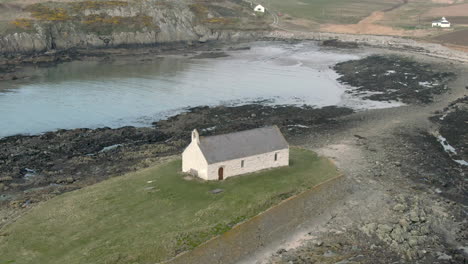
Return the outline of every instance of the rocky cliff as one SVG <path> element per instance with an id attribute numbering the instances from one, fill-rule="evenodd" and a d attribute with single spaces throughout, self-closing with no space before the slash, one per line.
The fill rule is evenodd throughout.
<path id="1" fill-rule="evenodd" d="M 200 1 L 169 1 L 153 0 L 109 1 L 56 2 L 50 2 L 27 5 L 21 8 L 20 15 L 12 20 L 3 22 L 0 33 L 0 54 L 34 53 L 57 50 L 115 47 L 127 46 L 150 45 L 175 42 L 182 42 L 238 39 L 251 37 L 255 32 L 268 29 L 268 22 L 265 17 L 254 14 L 249 4 L 236 0 Z"/>

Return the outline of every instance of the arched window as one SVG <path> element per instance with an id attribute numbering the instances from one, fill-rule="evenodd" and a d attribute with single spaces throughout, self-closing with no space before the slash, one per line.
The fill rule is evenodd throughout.
<path id="1" fill-rule="evenodd" d="M 278 155 L 278 153 L 275 153 L 274 157 L 274 161 L 277 161 Z"/>

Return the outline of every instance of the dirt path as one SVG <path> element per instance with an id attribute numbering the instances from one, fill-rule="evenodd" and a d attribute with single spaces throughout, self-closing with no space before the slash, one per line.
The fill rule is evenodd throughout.
<path id="1" fill-rule="evenodd" d="M 384 17 L 386 12 L 389 12 L 400 8 L 408 3 L 408 0 L 403 0 L 402 2 L 390 8 L 380 11 L 375 11 L 369 16 L 363 19 L 356 24 L 345 25 L 339 24 L 326 24 L 321 26 L 321 31 L 333 32 L 337 33 L 358 34 L 384 35 L 405 36 L 416 36 L 423 35 L 423 31 L 412 30 L 414 31 L 409 31 L 402 29 L 398 29 L 388 26 L 378 25 L 377 22 L 381 21 Z"/>
<path id="2" fill-rule="evenodd" d="M 435 103 L 424 106 L 406 106 L 397 108 L 360 112 L 342 119 L 344 126 L 333 130 L 314 133 L 296 142 L 332 159 L 348 178 L 348 183 L 354 190 L 336 208 L 331 208 L 328 215 L 319 217 L 296 230 L 291 230 L 291 236 L 274 243 L 265 250 L 244 260 L 240 263 L 339 263 L 356 263 L 419 263 L 464 263 L 468 258 L 467 252 L 462 253 L 467 244 L 466 229 L 466 207 L 462 204 L 452 202 L 442 197 L 439 189 L 429 183 L 420 183 L 405 168 L 419 170 L 426 175 L 432 172 L 424 169 L 425 165 L 412 158 L 415 152 L 437 151 L 424 144 L 415 146 L 413 139 L 420 138 L 420 132 L 433 130 L 434 126 L 428 119 L 434 111 L 442 109 L 455 99 L 467 94 L 464 85 L 468 80 L 466 76 L 453 83 L 452 93 L 442 97 Z"/>
<path id="3" fill-rule="evenodd" d="M 347 25 L 335 24 L 326 24 L 321 26 L 321 30 L 324 31 L 340 33 L 357 34 L 362 34 L 385 35 L 390 35 L 403 36 L 408 35 L 408 32 L 402 29 L 396 29 L 388 26 L 378 25 L 375 23 L 379 21 L 384 17 L 385 13 L 381 11 L 376 11 L 356 24 Z"/>
<path id="4" fill-rule="evenodd" d="M 406 31 L 408 30 L 394 28 L 389 26 L 380 25 L 376 24 L 383 19 L 386 12 L 389 12 L 399 8 L 407 4 L 409 0 L 402 0 L 401 2 L 387 9 L 380 11 L 376 11 L 360 21 L 356 24 L 324 24 L 319 26 L 319 31 L 347 34 L 359 34 L 380 35 L 403 36 L 423 36 L 425 32 L 418 30 Z M 275 22 L 270 25 L 273 27 L 288 31 L 298 31 L 282 22 L 275 12 L 271 12 Z M 307 30 L 300 24 L 305 24 L 296 18 L 287 23 L 296 25 L 303 29 L 302 32 Z"/>
<path id="5" fill-rule="evenodd" d="M 389 12 L 393 10 L 397 9 L 407 4 L 408 4 L 409 1 L 407 0 L 401 0 L 401 2 L 387 9 L 383 10 L 383 12 Z"/>

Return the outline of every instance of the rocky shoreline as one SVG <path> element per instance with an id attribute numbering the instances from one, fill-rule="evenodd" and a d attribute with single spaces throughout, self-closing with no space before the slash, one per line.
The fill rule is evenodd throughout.
<path id="1" fill-rule="evenodd" d="M 446 144 L 449 142 L 453 149 L 448 150 L 451 157 L 455 160 L 461 160 L 468 161 L 468 96 L 464 96 L 450 103 L 447 107 L 440 111 L 437 111 L 430 120 L 439 125 L 439 134 L 447 141 Z"/>
<path id="2" fill-rule="evenodd" d="M 210 41 L 208 42 L 178 42 L 166 43 L 155 45 L 148 45 L 130 46 L 119 48 L 85 49 L 72 49 L 43 52 L 28 54 L 18 54 L 0 55 L 0 81 L 11 80 L 13 81 L 30 78 L 30 71 L 36 67 L 43 68 L 52 67 L 62 63 L 79 60 L 114 60 L 118 58 L 135 57 L 160 56 L 177 54 L 179 55 L 203 53 L 204 52 L 216 52 L 220 47 L 231 46 L 237 43 L 242 43 L 242 41 L 227 44 L 222 41 Z M 250 39 L 244 40 L 249 41 Z"/>
<path id="3" fill-rule="evenodd" d="M 234 107 L 198 107 L 190 109 L 186 112 L 154 123 L 152 127 L 143 128 L 125 127 L 114 129 L 109 128 L 61 130 L 34 136 L 13 136 L 0 139 L 0 185 L 4 199 L 0 200 L 0 206 L 24 207 L 64 192 L 90 185 L 108 178 L 147 167 L 157 161 L 160 157 L 179 154 L 189 142 L 191 129 L 198 128 L 203 136 L 277 124 L 289 138 L 308 132 L 313 128 L 335 124 L 337 118 L 353 113 L 352 109 L 337 107 L 327 107 L 316 109 L 311 107 L 279 106 L 270 106 L 259 104 L 251 104 Z"/>
<path id="4" fill-rule="evenodd" d="M 467 193 L 466 178 L 468 167 L 455 163 L 445 151 L 435 137 L 426 130 L 428 123 L 422 122 L 409 127 L 405 117 L 399 118 L 394 115 L 405 111 L 394 110 L 389 113 L 356 113 L 362 118 L 356 117 L 351 120 L 344 118 L 347 124 L 344 131 L 355 131 L 354 127 L 363 126 L 355 136 L 355 141 L 351 140 L 351 135 L 341 135 L 337 138 L 331 138 L 329 143 L 303 143 L 332 157 L 345 172 L 348 178 L 347 184 L 354 190 L 341 205 L 330 209 L 330 214 L 325 221 L 313 224 L 303 229 L 300 241 L 294 240 L 290 243 L 295 246 L 283 242 L 279 248 L 272 248 L 270 256 L 259 259 L 256 264 L 319 263 L 464 263 L 468 260 L 468 253 L 465 248 L 468 231 L 466 220 Z M 369 132 L 372 128 L 367 127 L 361 118 L 372 119 L 374 115 L 386 122 L 397 119 L 402 122 Z M 449 104 L 452 106 L 430 118 L 436 122 L 455 106 L 466 109 L 466 97 Z M 466 148 L 466 130 L 459 130 L 451 133 L 453 142 L 464 142 L 456 148 L 461 151 Z M 449 122 L 439 128 L 441 132 L 445 129 L 451 130 L 463 124 Z M 379 123 L 374 120 L 371 124 L 377 128 Z M 414 111 L 421 108 L 409 107 Z M 468 117 L 465 112 L 464 121 Z M 358 157 L 350 158 L 350 154 Z"/>
<path id="5" fill-rule="evenodd" d="M 286 237 L 275 247 L 269 249 L 269 254 L 264 253 L 241 263 L 272 264 L 305 263 L 466 263 L 468 256 L 466 248 L 468 231 L 466 206 L 468 205 L 466 178 L 468 167 L 455 162 L 430 131 L 438 131 L 451 139 L 457 151 L 461 154 L 466 148 L 466 130 L 463 123 L 468 121 L 466 96 L 449 103 L 441 103 L 449 106 L 442 110 L 434 103 L 428 105 L 408 106 L 380 111 L 353 114 L 340 120 L 343 127 L 337 130 L 320 132 L 320 134 L 301 141 L 306 146 L 332 158 L 344 172 L 348 179 L 346 183 L 352 190 L 340 205 L 330 209 L 330 213 L 322 221 L 318 218 L 294 230 L 289 241 Z M 463 90 L 459 86 L 454 94 L 463 94 Z M 443 96 L 450 101 L 458 96 Z M 326 144 L 316 140 L 326 138 Z M 443 122 L 447 116 L 449 121 Z"/>
<path id="6" fill-rule="evenodd" d="M 408 38 L 388 36 L 368 35 L 347 34 L 323 32 L 311 32 L 276 30 L 269 32 L 263 36 L 264 39 L 273 40 L 290 40 L 303 41 L 305 40 L 324 41 L 336 40 L 343 43 L 353 43 L 356 45 L 400 51 L 412 54 L 424 55 L 430 57 L 445 59 L 452 61 L 460 62 L 464 63 L 468 62 L 468 53 L 451 49 L 440 44 L 429 43 Z"/>
<path id="7" fill-rule="evenodd" d="M 0 227 L 14 220 L 15 212 L 23 212 L 40 202 L 65 192 L 84 187 L 112 177 L 153 165 L 163 157 L 178 154 L 188 143 L 192 128 L 200 128 L 203 136 L 275 124 L 279 126 L 291 143 L 307 147 L 334 159 L 347 176 L 349 185 L 355 190 L 339 209 L 331 208 L 331 217 L 322 227 L 326 234 L 312 230 L 309 241 L 300 247 L 279 250 L 268 260 L 272 263 L 308 263 L 312 261 L 323 263 L 342 261 L 368 263 L 378 263 L 383 260 L 406 263 L 462 263 L 467 260 L 462 250 L 456 246 L 466 242 L 467 235 L 466 214 L 463 209 L 466 204 L 466 167 L 454 162 L 452 158 L 466 158 L 466 97 L 459 98 L 463 91 L 458 83 L 454 88 L 454 80 L 464 76 L 464 72 L 456 76 L 448 76 L 437 80 L 441 92 L 426 91 L 423 95 L 406 90 L 381 94 L 376 100 L 406 100 L 410 105 L 396 108 L 355 112 L 348 108 L 330 107 L 315 109 L 310 107 L 270 106 L 258 103 L 233 107 L 196 107 L 178 115 L 153 123 L 153 127 L 143 128 L 126 127 L 115 129 L 110 128 L 61 130 L 34 136 L 14 136 L 0 139 L 0 215 L 2 219 Z M 358 78 L 364 88 L 361 92 L 374 91 L 364 87 L 373 85 L 373 78 L 366 79 L 354 72 L 354 67 L 369 68 L 369 60 L 352 61 L 352 67 L 341 72 L 344 78 Z M 458 150 L 457 156 L 451 157 L 428 129 L 429 116 L 437 130 Z M 366 77 L 377 73 L 380 82 L 405 80 L 404 72 L 386 75 L 387 71 L 375 68 L 376 73 L 364 71 Z M 426 64 L 418 64 L 410 74 L 426 77 L 421 82 L 429 81 L 447 70 L 425 72 Z M 201 44 L 199 52 L 217 52 L 213 56 L 222 56 L 220 52 Z M 114 56 L 108 51 L 96 55 L 104 58 Z M 433 67 L 438 69 L 451 69 L 447 62 L 444 67 Z M 391 66 L 396 60 L 392 60 L 384 65 Z M 167 52 L 187 52 L 182 49 Z"/>
<path id="8" fill-rule="evenodd" d="M 47 67 L 70 61 L 105 58 L 120 56 L 139 56 L 143 54 L 155 54 L 159 55 L 172 54 L 183 54 L 201 51 L 209 51 L 216 48 L 254 41 L 282 41 L 287 42 L 316 41 L 325 47 L 344 49 L 353 49 L 365 46 L 398 51 L 448 59 L 459 62 L 468 62 L 468 54 L 463 52 L 450 49 L 439 44 L 418 42 L 414 40 L 396 37 L 346 34 L 315 32 L 295 32 L 278 30 L 274 31 L 268 30 L 261 31 L 230 31 L 226 34 L 219 33 L 214 37 L 201 40 L 191 40 L 159 42 L 152 42 L 144 44 L 125 44 L 109 47 L 89 47 L 85 49 L 73 47 L 31 52 L 8 52 L 0 53 L 0 80 L 14 80 L 28 78 L 27 67 Z"/>
<path id="9" fill-rule="evenodd" d="M 56 194 L 93 184 L 109 177 L 146 167 L 160 157 L 180 153 L 185 146 L 192 129 L 197 128 L 205 135 L 224 133 L 275 124 L 279 126 L 288 138 L 292 139 L 306 134 L 314 129 L 330 129 L 341 125 L 336 119 L 353 113 L 352 109 L 341 107 L 326 107 L 317 109 L 306 106 L 301 107 L 289 106 L 270 106 L 259 103 L 233 107 L 220 106 L 216 107 L 196 107 L 170 118 L 153 123 L 152 127 L 143 128 L 125 127 L 114 129 L 109 128 L 61 130 L 34 136 L 11 136 L 0 140 L 0 190 L 4 191 L 4 197 L 0 202 L 4 205 L 22 206 L 50 198 L 52 192 Z M 357 87 L 348 89 L 349 93 L 362 94 L 379 91 L 368 98 L 380 101 L 401 100 L 408 103 L 429 103 L 435 95 L 446 92 L 447 83 L 454 78 L 454 73 L 430 70 L 431 64 L 416 63 L 406 57 L 393 56 L 374 56 L 355 61 L 342 62 L 334 67 L 343 76 L 338 80 Z M 236 47 L 221 46 L 215 43 L 194 45 L 190 53 L 212 58 L 226 55 L 223 50 L 232 50 Z M 48 60 L 31 62 L 45 67 L 84 56 L 77 51 L 73 56 L 60 53 L 48 55 Z M 180 44 L 179 50 L 172 46 L 163 46 L 149 53 L 153 54 L 178 54 L 187 52 L 185 44 Z M 113 58 L 113 50 L 97 50 L 93 53 L 87 52 L 89 57 L 102 59 Z M 375 80 L 387 84 L 375 91 Z M 421 82 L 430 84 L 437 83 L 433 86 L 420 87 Z M 394 90 L 395 82 L 399 82 L 402 89 Z M 124 58 L 129 55 L 124 52 L 118 52 L 118 56 Z M 145 56 L 148 51 L 144 48 L 139 56 Z M 413 91 L 418 88 L 426 88 L 417 93 Z M 395 68 L 391 75 L 387 73 L 390 68 Z M 335 41 L 324 46 L 338 45 Z M 407 64 L 403 71 L 397 69 Z M 343 48 L 350 48 L 345 42 Z"/>
<path id="10" fill-rule="evenodd" d="M 112 175 L 119 175 L 137 168 L 145 157 L 149 159 L 176 154 L 187 144 L 187 137 L 192 129 L 197 128 L 207 135 L 224 133 L 274 124 L 280 126 L 286 135 L 293 137 L 304 133 L 314 126 L 325 124 L 329 125 L 337 118 L 353 113 L 352 109 L 341 107 L 326 107 L 318 109 L 306 106 L 301 107 L 291 106 L 269 106 L 260 103 L 233 107 L 220 106 L 216 107 L 196 107 L 170 118 L 153 123 L 153 127 L 143 128 L 126 127 L 116 128 L 60 130 L 35 136 L 14 136 L 0 139 L 0 164 L 0 185 L 5 191 L 16 192 L 53 184 L 71 184 L 77 181 L 94 182 L 102 180 Z M 359 60 L 340 63 L 334 67 L 341 76 L 338 81 L 357 87 L 348 89 L 349 93 L 361 94 L 372 93 L 363 98 L 381 101 L 402 101 L 406 103 L 431 103 L 434 96 L 447 91 L 447 83 L 455 77 L 454 73 L 433 70 L 430 64 L 417 63 L 407 58 L 396 56 L 372 56 Z M 198 56 L 218 57 L 226 54 L 214 49 L 207 49 L 205 45 Z"/>
<path id="11" fill-rule="evenodd" d="M 434 70 L 433 66 L 429 64 L 417 62 L 409 58 L 398 56 L 387 56 L 373 55 L 360 60 L 343 62 L 334 66 L 334 70 L 341 75 L 338 81 L 356 88 L 349 91 L 349 93 L 356 94 L 364 94 L 364 99 L 383 101 L 401 101 L 409 104 L 428 103 L 433 100 L 434 95 L 441 94 L 448 91 L 447 83 L 455 77 L 455 73 Z"/>

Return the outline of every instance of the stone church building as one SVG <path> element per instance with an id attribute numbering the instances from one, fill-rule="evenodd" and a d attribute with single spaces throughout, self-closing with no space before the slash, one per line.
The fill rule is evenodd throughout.
<path id="1" fill-rule="evenodd" d="M 188 173 L 206 180 L 222 180 L 234 176 L 253 172 L 265 169 L 285 166 L 289 166 L 289 146 L 287 142 L 277 126 L 266 127 L 227 134 L 205 137 L 200 137 L 197 130 L 192 131 L 192 141 L 182 154 L 182 171 Z"/>

